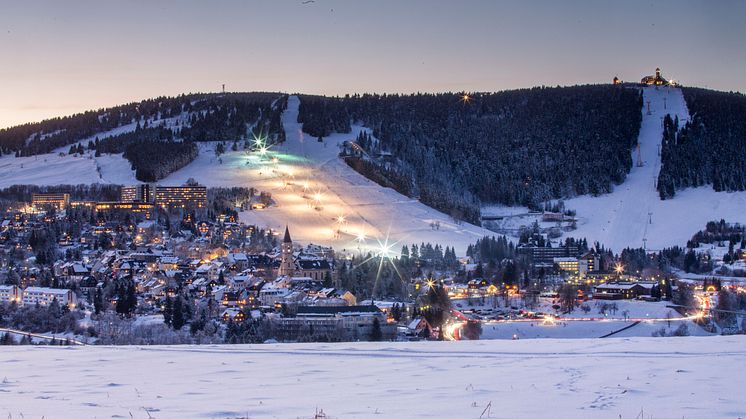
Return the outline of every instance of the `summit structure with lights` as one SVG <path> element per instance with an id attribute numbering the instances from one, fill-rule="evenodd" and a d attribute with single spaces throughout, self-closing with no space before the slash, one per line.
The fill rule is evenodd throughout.
<path id="1" fill-rule="evenodd" d="M 661 86 L 670 85 L 674 85 L 673 80 L 668 80 L 663 77 L 660 68 L 655 68 L 655 75 L 649 75 L 642 78 L 641 81 L 642 84 Z"/>

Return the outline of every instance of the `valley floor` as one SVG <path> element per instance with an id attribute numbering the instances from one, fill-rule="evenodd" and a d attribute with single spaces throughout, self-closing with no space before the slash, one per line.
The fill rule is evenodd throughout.
<path id="1" fill-rule="evenodd" d="M 0 351 L 0 416 L 13 417 L 224 418 L 310 418 L 318 407 L 332 418 L 411 418 L 415 417 L 460 418 L 566 418 L 694 418 L 743 417 L 746 413 L 743 393 L 745 352 L 745 336 L 715 337 L 655 338 L 377 343 L 236 345 L 149 347 L 7 347 Z"/>

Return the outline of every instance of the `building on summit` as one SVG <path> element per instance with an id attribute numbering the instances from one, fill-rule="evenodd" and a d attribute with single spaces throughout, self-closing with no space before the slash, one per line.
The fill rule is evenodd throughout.
<path id="1" fill-rule="evenodd" d="M 651 85 L 661 86 L 668 85 L 672 85 L 676 84 L 672 81 L 666 80 L 661 74 L 660 68 L 656 68 L 655 75 L 649 75 L 642 78 L 641 81 L 642 84 Z"/>

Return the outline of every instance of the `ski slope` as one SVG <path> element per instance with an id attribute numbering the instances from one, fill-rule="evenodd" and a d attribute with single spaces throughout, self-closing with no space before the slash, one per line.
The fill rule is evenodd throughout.
<path id="1" fill-rule="evenodd" d="M 119 154 L 95 156 L 92 150 L 81 156 L 51 153 L 25 157 L 15 157 L 11 155 L 0 156 L 0 188 L 21 184 L 32 185 L 87 184 L 101 183 L 120 184 L 132 184 L 137 183 L 134 172 L 131 168 L 131 164 Z"/>
<path id="2" fill-rule="evenodd" d="M 319 408 L 331 418 L 548 418 L 733 418 L 746 416 L 746 405 L 743 400 L 743 370 L 736 367 L 745 363 L 744 336 L 713 337 L 541 340 L 489 341 L 376 343 L 235 345 L 123 347 L 5 347 L 2 351 L 3 369 L 0 375 L 0 416 L 16 418 L 91 418 L 96 417 L 139 418 L 311 418 Z"/>
<path id="3" fill-rule="evenodd" d="M 667 114 L 678 117 L 681 125 L 690 118 L 681 90 L 673 87 L 644 87 L 643 92 L 643 115 L 639 138 L 642 167 L 638 166 L 637 149 L 632 152 L 633 166 L 624 183 L 615 187 L 612 193 L 596 197 L 582 196 L 565 201 L 566 208 L 578 210 L 578 229 L 568 234 L 575 237 L 585 237 L 591 242 L 598 241 L 617 253 L 626 247 L 645 247 L 656 250 L 675 245 L 685 245 L 694 233 L 703 228 L 708 221 L 723 219 L 732 222 L 746 222 L 746 192 L 716 192 L 709 186 L 678 191 L 673 199 L 661 200 L 656 187 L 656 181 L 661 165 L 659 150 L 662 139 L 662 119 Z M 646 109 L 650 102 L 650 115 Z"/>
<path id="4" fill-rule="evenodd" d="M 87 150 L 81 155 L 67 154 L 72 145 L 87 147 L 88 142 L 135 131 L 138 122 L 131 122 L 77 141 L 73 144 L 58 148 L 49 153 L 26 157 L 15 157 L 11 155 L 0 156 L 0 188 L 21 184 L 30 185 L 87 184 L 99 183 L 106 184 L 134 184 L 141 183 L 135 179 L 135 173 L 130 164 L 121 154 L 106 154 L 96 157 L 94 151 Z M 187 112 L 174 117 L 148 120 L 150 126 L 162 126 L 171 127 L 188 122 L 189 116 Z"/>
<path id="5" fill-rule="evenodd" d="M 467 223 L 457 224 L 448 216 L 391 189 L 382 187 L 354 171 L 338 157 L 340 144 L 347 140 L 353 140 L 364 128 L 356 125 L 349 134 L 333 134 L 321 141 L 303 134 L 298 118 L 299 97 L 291 96 L 282 120 L 286 134 L 286 142 L 273 146 L 264 157 L 243 151 L 229 151 L 218 158 L 214 153 L 214 144 L 203 144 L 199 157 L 187 167 L 173 173 L 160 183 L 178 185 L 190 178 L 208 186 L 244 186 L 270 192 L 277 205 L 261 210 L 241 212 L 240 219 L 244 222 L 281 231 L 287 224 L 295 241 L 333 246 L 338 251 L 359 252 L 387 250 L 397 254 L 403 244 L 427 242 L 455 247 L 457 254 L 464 255 L 467 246 L 485 235 L 494 234 L 487 230 Z M 431 228 L 432 223 L 440 223 L 439 229 Z"/>

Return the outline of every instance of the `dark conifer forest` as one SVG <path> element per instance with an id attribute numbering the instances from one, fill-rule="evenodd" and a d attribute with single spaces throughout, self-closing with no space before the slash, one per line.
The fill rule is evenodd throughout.
<path id="1" fill-rule="evenodd" d="M 696 88 L 683 88 L 683 93 L 692 119 L 677 131 L 678 123 L 667 116 L 664 122 L 664 135 L 662 143 L 662 164 L 657 186 L 662 199 L 672 198 L 678 190 L 689 187 L 711 185 L 717 191 L 746 191 L 746 96 L 740 93 L 728 93 Z"/>
<path id="2" fill-rule="evenodd" d="M 638 89 L 605 85 L 548 88 L 543 87 L 494 93 L 455 94 L 359 95 L 334 98 L 302 95 L 299 118 L 305 132 L 320 138 L 334 132 L 350 132 L 350 120 L 372 129 L 374 138 L 367 136 L 356 139 L 367 155 L 353 154 L 348 161 L 352 167 L 379 183 L 396 189 L 456 218 L 478 223 L 481 203 L 497 203 L 537 208 L 546 200 L 585 194 L 603 194 L 611 191 L 612 185 L 621 183 L 632 166 L 631 151 L 636 144 L 640 125 L 642 100 Z"/>

